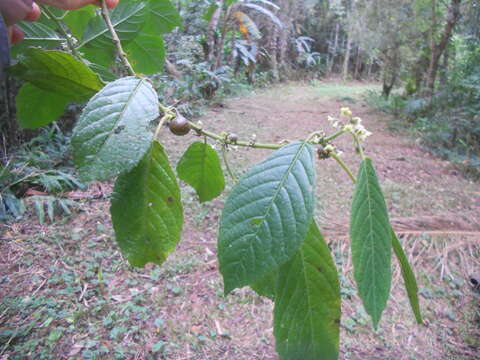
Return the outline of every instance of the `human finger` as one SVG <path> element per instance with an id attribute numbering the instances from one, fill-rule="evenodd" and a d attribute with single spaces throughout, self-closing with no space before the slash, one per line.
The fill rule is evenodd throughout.
<path id="1" fill-rule="evenodd" d="M 73 10 L 78 9 L 85 6 L 94 4 L 95 5 L 100 5 L 100 0 L 36 0 L 36 2 L 66 10 Z M 106 0 L 107 7 L 112 8 L 117 5 L 119 0 Z"/>
<path id="2" fill-rule="evenodd" d="M 41 11 L 39 7 L 36 3 L 33 3 L 32 8 L 27 14 L 24 20 L 29 21 L 35 21 L 39 19 L 41 15 Z"/>
<path id="3" fill-rule="evenodd" d="M 22 31 L 17 27 L 15 26 L 13 26 L 9 28 L 9 40 L 11 44 L 15 44 L 24 40 L 24 35 Z"/>
<path id="4" fill-rule="evenodd" d="M 4 19 L 7 26 L 11 26 L 20 21 L 24 20 L 27 15 L 32 9 L 32 4 L 33 4 L 32 0 L 22 0 L 8 1 L 0 0 L 0 12 Z"/>

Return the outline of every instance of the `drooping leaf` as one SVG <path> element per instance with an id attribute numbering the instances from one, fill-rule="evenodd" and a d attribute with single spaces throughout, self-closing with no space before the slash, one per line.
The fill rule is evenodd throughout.
<path id="1" fill-rule="evenodd" d="M 57 47 L 65 40 L 58 36 L 58 35 L 54 30 L 43 24 L 39 22 L 29 22 L 25 21 L 17 24 L 24 34 L 24 40 L 16 44 L 12 48 L 12 56 L 15 57 L 19 52 L 23 51 L 29 47 L 35 46 L 40 47 L 44 49 L 52 49 Z"/>
<path id="2" fill-rule="evenodd" d="M 17 119 L 22 128 L 36 129 L 57 120 L 64 112 L 64 110 L 70 99 L 59 94 L 52 93 L 38 88 L 29 83 L 25 83 L 21 88 L 16 98 Z"/>
<path id="3" fill-rule="evenodd" d="M 187 150 L 180 160 L 177 166 L 177 172 L 180 178 L 195 189 L 201 202 L 212 200 L 221 194 L 225 187 L 225 181 L 223 172 L 221 167 L 221 163 L 217 153 L 210 145 L 200 142 L 194 142 Z"/>
<path id="4" fill-rule="evenodd" d="M 96 180 L 106 180 L 123 172 L 131 170 L 140 160 L 149 148 L 152 140 L 152 133 L 149 129 L 149 122 L 153 120 L 159 116 L 159 109 L 158 96 L 147 79 L 134 77 L 126 77 L 110 83 L 88 102 L 74 130 L 72 140 L 75 163 L 80 170 L 81 176 L 85 181 Z"/>
<path id="5" fill-rule="evenodd" d="M 264 161 L 254 166 L 237 184 L 225 204 L 220 225 L 218 244 L 220 269 L 224 279 L 225 293 L 229 294 L 233 289 L 254 283 L 289 260 L 302 244 L 306 234 L 312 217 L 314 206 L 315 172 L 313 162 L 313 152 L 310 145 L 301 140 L 282 147 Z"/>
<path id="6" fill-rule="evenodd" d="M 156 36 L 142 33 L 131 41 L 128 44 L 126 48 L 130 62 L 134 68 L 135 72 L 146 74 L 154 74 L 163 72 L 165 56 L 164 39 L 160 36 Z"/>
<path id="7" fill-rule="evenodd" d="M 235 11 L 234 15 L 237 21 L 239 28 L 239 30 L 245 39 L 250 39 L 257 40 L 261 38 L 261 34 L 257 26 L 253 20 L 246 14 L 240 11 Z"/>
<path id="8" fill-rule="evenodd" d="M 68 53 L 54 50 L 44 50 L 37 48 L 30 48 L 25 51 L 24 56 L 20 62 L 8 69 L 11 74 L 29 82 L 43 90 L 57 93 L 74 100 L 84 101 L 88 99 L 100 90 L 104 86 L 99 77 L 86 65 Z"/>
<path id="9" fill-rule="evenodd" d="M 95 7 L 91 5 L 76 10 L 68 12 L 63 19 L 63 21 L 68 27 L 74 36 L 78 39 L 82 39 L 85 30 L 88 24 L 95 15 Z"/>
<path id="10" fill-rule="evenodd" d="M 395 233 L 392 228 L 392 247 L 400 265 L 402 274 L 407 292 L 410 304 L 416 320 L 418 324 L 423 324 L 420 308 L 418 294 L 418 288 L 414 273 L 403 250 L 401 245 Z"/>
<path id="11" fill-rule="evenodd" d="M 268 9 L 263 7 L 256 4 L 248 3 L 241 3 L 242 6 L 248 8 L 252 9 L 266 16 L 276 25 L 280 28 L 283 28 L 283 25 L 281 21 L 273 12 Z"/>
<path id="12" fill-rule="evenodd" d="M 339 333 L 341 309 L 340 287 L 337 271 L 328 247 L 315 222 L 312 221 L 304 243 L 293 258 L 280 268 L 275 300 L 274 317 L 274 330 L 277 351 L 281 359 L 290 360 L 334 360 L 338 359 L 339 343 Z"/>
<path id="13" fill-rule="evenodd" d="M 252 2 L 258 2 L 269 6 L 276 10 L 280 10 L 280 7 L 274 3 L 268 0 L 249 0 Z"/>
<path id="14" fill-rule="evenodd" d="M 173 251 L 180 240 L 183 222 L 183 212 L 180 191 L 175 175 L 170 166 L 167 156 L 159 142 L 154 141 L 151 147 L 137 166 L 129 172 L 119 176 L 115 185 L 111 203 L 111 215 L 117 241 L 122 251 L 132 266 L 142 267 L 149 262 L 160 264 L 164 262 L 169 254 Z"/>
<path id="15" fill-rule="evenodd" d="M 173 5 L 170 0 L 150 0 L 149 7 L 150 16 L 146 25 L 146 32 L 152 35 L 158 35 L 170 32 L 177 27 L 183 26 L 180 15 Z"/>
<path id="16" fill-rule="evenodd" d="M 352 260 L 354 267 L 354 274 L 360 297 L 363 302 L 366 311 L 372 318 L 373 324 L 376 329 L 389 296 L 391 283 L 391 252 L 392 242 L 391 229 L 386 204 L 371 160 L 367 158 L 361 164 L 352 204 L 350 226 L 350 231 L 352 254 Z"/>
<path id="17" fill-rule="evenodd" d="M 212 1 L 211 3 L 205 11 L 202 17 L 205 21 L 210 22 L 210 21 L 218 8 L 218 3 L 217 5 L 216 1 Z"/>
<path id="18" fill-rule="evenodd" d="M 84 52 L 86 57 L 93 62 L 107 67 L 113 60 L 114 46 L 111 35 L 102 17 L 98 16 L 91 19 L 85 31 L 81 44 L 79 45 L 80 51 Z M 125 44 L 134 39 L 145 25 L 148 16 L 147 5 L 147 1 L 133 0 L 121 1 L 117 7 L 111 11 L 110 18 L 120 40 Z"/>

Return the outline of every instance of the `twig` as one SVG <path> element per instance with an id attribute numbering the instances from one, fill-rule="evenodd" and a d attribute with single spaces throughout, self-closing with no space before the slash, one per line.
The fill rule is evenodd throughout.
<path id="1" fill-rule="evenodd" d="M 60 18 L 56 17 L 50 10 L 48 7 L 42 5 L 41 8 L 51 19 L 53 21 L 57 24 L 59 30 L 64 37 L 70 50 L 75 57 L 80 60 L 83 61 L 69 34 L 67 32 L 64 27 L 64 23 L 62 22 Z"/>
<path id="2" fill-rule="evenodd" d="M 285 145 L 279 144 L 255 143 L 243 141 L 236 141 L 235 143 L 231 142 L 223 136 L 214 133 L 203 129 L 204 128 L 190 121 L 189 122 L 190 127 L 196 131 L 199 136 L 203 135 L 204 136 L 211 138 L 218 141 L 223 144 L 228 144 L 240 146 L 244 147 L 257 148 L 263 149 L 278 150 Z"/>
<path id="3" fill-rule="evenodd" d="M 117 50 L 119 56 L 121 60 L 129 75 L 136 76 L 135 72 L 132 67 L 127 58 L 127 56 L 122 47 L 121 42 L 112 23 L 109 15 L 109 11 L 106 4 L 106 0 L 101 0 L 101 13 L 109 31 L 112 36 L 112 40 Z"/>
<path id="4" fill-rule="evenodd" d="M 48 280 L 48 278 L 44 280 L 30 296 L 33 298 L 34 298 L 37 293 L 45 284 Z"/>

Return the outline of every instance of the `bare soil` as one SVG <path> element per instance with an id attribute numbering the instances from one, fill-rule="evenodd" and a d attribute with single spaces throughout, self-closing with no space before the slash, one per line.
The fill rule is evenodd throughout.
<path id="1" fill-rule="evenodd" d="M 117 251 L 108 214 L 110 184 L 95 184 L 88 191 L 78 194 L 82 199 L 83 210 L 74 217 L 41 227 L 34 218 L 3 226 L 0 247 L 0 359 L 81 359 L 86 358 L 109 359 L 235 360 L 276 359 L 272 329 L 272 303 L 247 289 L 238 290 L 225 299 L 222 294 L 222 282 L 216 263 L 216 233 L 224 197 L 200 206 L 192 189 L 183 186 L 186 218 L 183 240 L 175 252 L 162 267 L 149 266 L 140 270 L 129 267 Z M 373 330 L 357 296 L 352 279 L 352 267 L 348 249 L 347 227 L 352 188 L 351 181 L 331 159 L 317 162 L 318 196 L 317 217 L 326 235 L 341 274 L 343 306 L 342 310 L 341 359 L 446 359 L 480 359 L 480 297 L 469 284 L 469 275 L 480 270 L 480 186 L 466 178 L 449 163 L 431 155 L 422 148 L 421 142 L 405 133 L 393 133 L 387 130 L 388 116 L 366 106 L 361 95 L 373 85 L 358 83 L 339 85 L 331 81 L 312 85 L 288 84 L 252 93 L 217 104 L 205 113 L 201 120 L 206 128 L 219 132 L 227 130 L 243 139 L 251 139 L 254 133 L 257 142 L 279 142 L 304 138 L 311 132 L 322 129 L 330 132 L 327 115 L 338 116 L 340 107 L 348 106 L 373 134 L 368 140 L 366 151 L 377 167 L 394 224 L 418 277 L 425 326 L 416 325 L 410 310 L 398 268 L 395 263 L 392 295 L 378 330 Z M 269 154 L 267 150 L 231 149 L 228 156 L 235 174 L 240 175 L 246 168 Z M 183 138 L 173 137 L 165 132 L 162 139 L 174 163 L 195 136 Z M 356 169 L 359 161 L 347 136 L 335 143 L 344 153 L 343 157 L 352 169 Z M 229 179 L 228 189 L 235 182 Z"/>

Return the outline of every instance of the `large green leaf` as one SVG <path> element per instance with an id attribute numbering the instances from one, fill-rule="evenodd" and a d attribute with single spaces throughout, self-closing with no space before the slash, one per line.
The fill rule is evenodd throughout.
<path id="1" fill-rule="evenodd" d="M 293 258 L 280 268 L 275 300 L 274 317 L 274 330 L 277 351 L 281 359 L 290 360 L 333 360 L 338 358 L 340 317 L 341 313 L 341 307 L 340 288 L 337 271 L 328 247 L 315 222 L 312 221 L 304 243 Z"/>
<path id="2" fill-rule="evenodd" d="M 30 48 L 25 51 L 24 56 L 20 62 L 9 69 L 11 74 L 29 82 L 42 90 L 58 93 L 73 100 L 83 101 L 88 99 L 100 90 L 104 86 L 99 77 L 86 65 L 71 55 L 62 51 L 50 50 L 44 50 L 37 48 Z"/>
<path id="3" fill-rule="evenodd" d="M 35 129 L 46 125 L 58 119 L 64 112 L 64 110 L 70 99 L 61 95 L 42 90 L 29 83 L 25 83 L 21 88 L 16 98 L 17 119 L 23 129 L 24 128 Z"/>
<path id="4" fill-rule="evenodd" d="M 91 5 L 79 9 L 68 12 L 63 19 L 63 21 L 68 27 L 72 33 L 77 39 L 81 39 L 86 29 L 87 25 L 95 15 L 95 7 Z"/>
<path id="5" fill-rule="evenodd" d="M 119 38 L 123 43 L 127 43 L 137 37 L 139 33 L 146 23 L 148 16 L 147 1 L 133 0 L 119 2 L 121 3 L 111 12 L 110 18 Z M 98 16 L 91 19 L 85 31 L 81 44 L 79 45 L 80 51 L 84 52 L 88 59 L 103 66 L 107 66 L 113 59 L 114 46 L 111 35 L 102 17 Z"/>
<path id="6" fill-rule="evenodd" d="M 142 33 L 130 42 L 128 44 L 125 51 L 128 53 L 128 57 L 136 73 L 150 74 L 154 74 L 163 72 L 163 69 L 165 57 L 165 50 L 163 38 L 158 35 L 150 35 L 142 32 Z"/>
<path id="7" fill-rule="evenodd" d="M 367 312 L 372 317 L 373 325 L 377 326 L 389 296 L 391 284 L 391 247 L 392 242 L 391 231 L 386 204 L 371 160 L 367 158 L 361 164 L 352 204 L 350 227 L 350 231 L 352 254 L 352 260 L 354 267 L 354 275 L 360 296 Z"/>
<path id="8" fill-rule="evenodd" d="M 239 182 L 234 188 L 225 205 L 220 225 L 218 244 L 220 270 L 224 279 L 225 290 L 227 294 L 234 289 L 255 283 L 290 259 L 302 244 L 312 218 L 314 206 L 315 175 L 312 146 L 302 141 L 298 141 L 282 147 L 261 163 L 253 167 Z"/>
<path id="9" fill-rule="evenodd" d="M 392 245 L 395 254 L 399 262 L 407 293 L 411 307 L 415 317 L 418 324 L 423 324 L 420 308 L 418 294 L 418 288 L 414 273 L 403 250 L 401 245 L 393 229 L 392 230 Z"/>
<path id="10" fill-rule="evenodd" d="M 122 251 L 132 266 L 142 267 L 149 262 L 160 264 L 164 262 L 169 254 L 173 251 L 180 240 L 183 222 L 183 212 L 180 191 L 175 175 L 170 166 L 169 161 L 162 147 L 158 142 L 154 141 L 150 149 L 136 167 L 129 172 L 119 176 L 115 185 L 111 203 L 111 214 L 117 241 Z"/>
<path id="11" fill-rule="evenodd" d="M 17 24 L 24 34 L 24 40 L 16 44 L 12 48 L 12 56 L 15 57 L 20 53 L 29 47 L 36 46 L 40 47 L 44 49 L 52 49 L 58 47 L 65 40 L 58 36 L 58 35 L 54 30 L 43 24 L 39 22 L 29 22 L 25 21 Z"/>
<path id="12" fill-rule="evenodd" d="M 148 8 L 149 8 L 150 16 L 147 23 L 146 28 L 148 29 L 147 32 L 152 35 L 157 35 L 170 32 L 177 27 L 182 26 L 181 18 L 178 12 L 173 5 L 170 0 L 150 0 Z"/>
<path id="13" fill-rule="evenodd" d="M 195 189 L 199 197 L 201 202 L 212 200 L 221 194 L 225 187 L 225 181 L 223 172 L 221 167 L 221 163 L 217 153 L 210 145 L 200 142 L 195 142 L 189 147 L 180 160 L 177 166 L 177 172 L 180 178 Z"/>
<path id="14" fill-rule="evenodd" d="M 251 284 L 250 286 L 258 295 L 267 297 L 273 301 L 275 300 L 278 278 L 278 269 L 276 269 L 256 282 Z"/>
<path id="15" fill-rule="evenodd" d="M 159 106 L 158 97 L 148 79 L 133 77 L 125 77 L 109 84 L 90 100 L 83 112 L 74 131 L 72 139 L 75 163 L 80 168 L 81 176 L 85 181 L 94 180 L 106 180 L 123 172 L 131 170 L 140 160 L 149 148 L 152 140 L 152 133 L 149 128 L 149 122 L 153 120 L 159 116 Z"/>

